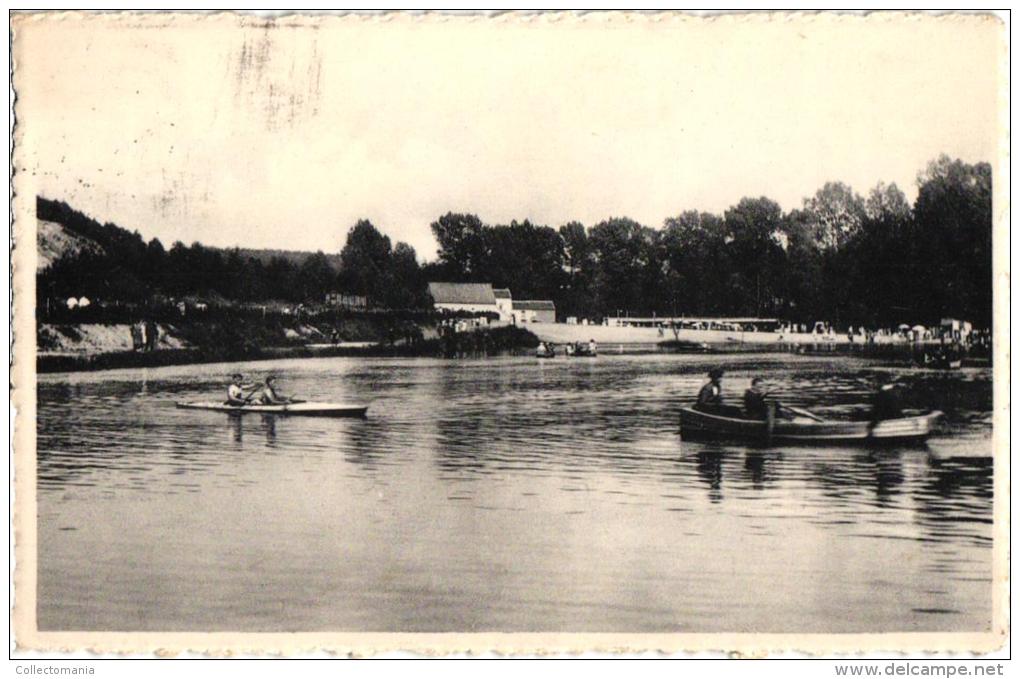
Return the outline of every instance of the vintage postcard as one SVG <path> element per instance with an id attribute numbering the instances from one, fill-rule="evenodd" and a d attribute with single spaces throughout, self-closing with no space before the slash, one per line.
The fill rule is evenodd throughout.
<path id="1" fill-rule="evenodd" d="M 687 13 L 327 14 L 28 12 L 12 14 L 13 160 L 15 638 L 17 650 L 90 650 L 102 653 L 559 653 L 584 651 L 777 653 L 992 652 L 1008 640 L 1009 465 L 1008 28 L 1000 15 L 975 13 Z"/>

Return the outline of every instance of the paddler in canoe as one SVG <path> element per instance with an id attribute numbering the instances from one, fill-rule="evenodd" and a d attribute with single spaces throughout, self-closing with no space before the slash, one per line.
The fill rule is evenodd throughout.
<path id="1" fill-rule="evenodd" d="M 290 397 L 283 395 L 276 391 L 275 383 L 276 377 L 271 375 L 266 377 L 264 385 L 261 388 L 261 393 L 258 398 L 258 403 L 264 405 L 282 405 L 299 402 Z"/>
<path id="2" fill-rule="evenodd" d="M 258 386 L 254 383 L 246 384 L 243 382 L 243 374 L 237 373 L 232 376 L 231 382 L 227 389 L 227 397 L 226 404 L 234 406 L 242 406 L 249 403 Z M 247 397 L 244 393 L 244 390 L 252 390 Z"/>

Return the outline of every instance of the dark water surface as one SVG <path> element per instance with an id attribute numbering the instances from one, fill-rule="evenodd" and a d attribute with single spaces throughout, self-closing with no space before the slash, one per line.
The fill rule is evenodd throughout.
<path id="1" fill-rule="evenodd" d="M 878 450 L 861 447 L 758 447 L 727 443 L 681 442 L 676 408 L 694 396 L 709 365 L 727 365 L 726 390 L 738 398 L 752 373 L 768 377 L 781 400 L 843 417 L 863 404 L 876 376 L 890 371 L 859 360 L 780 357 L 601 356 L 595 360 L 510 358 L 469 361 L 381 359 L 320 359 L 40 376 L 38 393 L 39 627 L 45 630 L 808 632 L 988 630 L 991 623 L 992 545 L 991 370 L 898 370 L 909 407 L 946 411 L 943 429 L 925 445 Z M 230 415 L 175 409 L 174 401 L 219 398 L 229 373 L 238 367 L 255 378 L 273 370 L 285 391 L 312 400 L 371 402 L 366 420 Z"/>

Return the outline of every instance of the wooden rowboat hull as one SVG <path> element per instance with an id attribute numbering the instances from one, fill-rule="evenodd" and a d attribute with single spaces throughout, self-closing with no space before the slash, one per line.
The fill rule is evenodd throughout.
<path id="1" fill-rule="evenodd" d="M 920 416 L 881 421 L 872 428 L 867 421 L 815 421 L 804 418 L 790 420 L 776 419 L 770 434 L 767 422 L 727 417 L 703 412 L 690 408 L 682 408 L 680 418 L 682 436 L 686 438 L 709 437 L 746 439 L 763 441 L 812 443 L 917 441 L 923 440 L 929 436 L 935 423 L 943 413 L 936 411 Z"/>
<path id="2" fill-rule="evenodd" d="M 302 402 L 278 405 L 270 405 L 252 404 L 241 406 L 232 406 L 220 401 L 207 401 L 205 402 L 177 402 L 176 406 L 183 409 L 202 410 L 234 414 L 255 413 L 277 415 L 293 415 L 331 417 L 365 417 L 368 405 L 330 403 Z"/>

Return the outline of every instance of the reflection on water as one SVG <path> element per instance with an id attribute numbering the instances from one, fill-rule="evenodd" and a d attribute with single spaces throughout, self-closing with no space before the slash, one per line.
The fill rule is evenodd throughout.
<path id="1" fill-rule="evenodd" d="M 907 408 L 945 410 L 947 421 L 927 445 L 890 449 L 756 446 L 680 440 L 677 409 L 694 396 L 713 357 L 621 356 L 588 361 L 512 359 L 469 361 L 334 359 L 253 363 L 240 368 L 256 377 L 271 368 L 289 391 L 310 400 L 371 402 L 366 420 L 234 415 L 178 410 L 173 401 L 206 398 L 222 391 L 235 364 L 41 377 L 38 393 L 39 621 L 41 629 L 305 631 L 829 631 L 980 630 L 990 628 L 992 519 L 991 374 L 985 370 L 902 372 Z M 726 389 L 737 398 L 752 374 L 764 375 L 781 401 L 844 417 L 861 408 L 879 370 L 859 361 L 747 356 L 727 359 Z"/>

